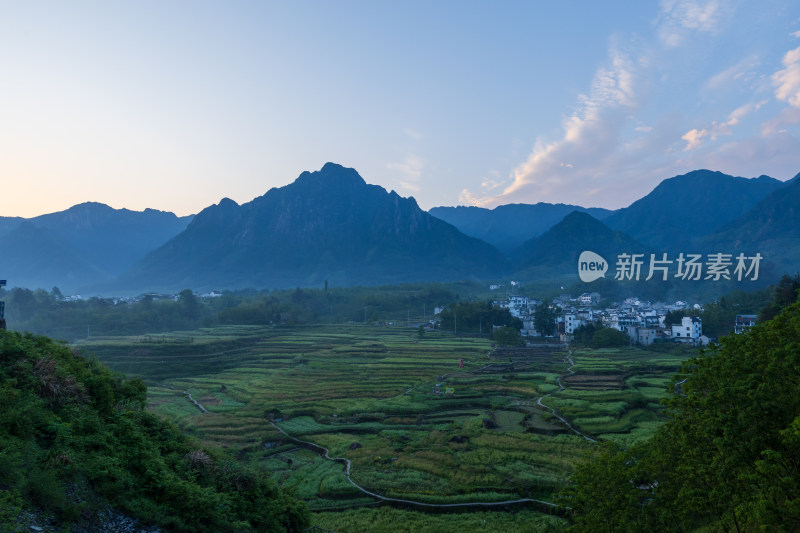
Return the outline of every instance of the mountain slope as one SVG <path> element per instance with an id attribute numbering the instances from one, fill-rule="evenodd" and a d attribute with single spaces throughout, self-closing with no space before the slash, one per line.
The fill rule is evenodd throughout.
<path id="1" fill-rule="evenodd" d="M 609 227 L 623 232 L 658 251 L 676 251 L 684 247 L 693 239 L 713 233 L 729 222 L 741 216 L 767 195 L 785 186 L 784 182 L 766 176 L 750 179 L 732 176 L 707 170 L 697 170 L 692 172 L 664 180 L 648 195 L 608 217 L 605 222 Z"/>
<path id="2" fill-rule="evenodd" d="M 172 213 L 150 209 L 140 212 L 123 209 L 115 209 L 105 204 L 86 202 L 72 207 L 64 211 L 39 216 L 29 220 L 36 226 L 48 230 L 55 239 L 78 254 L 108 276 L 116 276 L 125 271 L 148 253 L 185 229 L 193 217 L 178 217 Z"/>
<path id="3" fill-rule="evenodd" d="M 318 172 L 304 172 L 290 185 L 273 189 L 241 207 L 228 198 L 202 211 L 183 232 L 149 255 L 130 272 L 120 278 L 120 286 L 131 288 L 157 283 L 161 289 L 229 287 L 266 287 L 271 288 L 321 284 L 326 281 L 336 285 L 352 285 L 487 277 L 496 275 L 505 267 L 505 260 L 495 248 L 479 240 L 465 236 L 452 226 L 422 211 L 413 198 L 403 198 L 378 186 L 366 184 L 356 171 L 329 162 Z"/>
<path id="4" fill-rule="evenodd" d="M 0 217 L 0 237 L 4 236 L 17 227 L 26 219 L 19 217 Z"/>
<path id="5" fill-rule="evenodd" d="M 491 210 L 474 206 L 436 207 L 429 210 L 430 214 L 451 224 L 467 235 L 483 240 L 506 252 L 513 250 L 527 240 L 540 235 L 573 211 L 586 212 L 601 221 L 613 212 L 600 208 L 591 208 L 562 204 L 552 204 L 540 202 L 536 204 L 511 204 L 499 206 Z"/>
<path id="6" fill-rule="evenodd" d="M 612 230 L 588 214 L 575 211 L 565 217 L 558 223 L 540 236 L 527 241 L 513 253 L 513 263 L 518 276 L 529 279 L 537 277 L 578 279 L 577 267 L 580 254 L 584 251 L 592 251 L 602 256 L 609 264 L 606 277 L 613 277 L 616 258 L 619 253 L 646 253 L 645 247 L 622 232 Z"/>
<path id="7" fill-rule="evenodd" d="M 726 253 L 744 253 L 751 255 L 757 252 L 762 254 L 767 268 L 766 273 L 778 277 L 783 274 L 793 274 L 798 271 L 800 263 L 800 180 L 795 178 L 786 186 L 772 193 L 759 202 L 750 210 L 742 216 L 726 225 L 716 233 L 697 240 L 694 244 L 698 249 Z"/>
<path id="8" fill-rule="evenodd" d="M 152 524 L 166 531 L 216 532 L 221 531 L 302 531 L 309 525 L 307 506 L 282 491 L 270 478 L 239 465 L 225 452 L 204 446 L 181 432 L 179 428 L 147 410 L 147 386 L 139 379 L 127 379 L 106 369 L 93 357 L 86 357 L 77 350 L 44 337 L 0 330 L 0 389 L 3 393 L 0 415 L 0 529 L 6 531 L 153 531 Z M 48 520 L 47 528 L 36 526 L 29 522 L 37 517 Z"/>
<path id="9" fill-rule="evenodd" d="M 106 275 L 79 254 L 65 246 L 46 229 L 38 228 L 30 221 L 23 221 L 14 229 L 0 238 L 0 254 L 2 258 L 2 276 L 13 286 L 51 289 L 54 285 L 69 293 L 87 284 L 107 279 Z"/>

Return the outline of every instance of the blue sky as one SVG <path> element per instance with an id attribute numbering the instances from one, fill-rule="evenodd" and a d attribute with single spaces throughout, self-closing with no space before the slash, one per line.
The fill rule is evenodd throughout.
<path id="1" fill-rule="evenodd" d="M 367 181 L 415 198 L 421 206 L 559 202 L 614 208 L 626 206 L 669 177 L 703 167 L 749 178 L 763 174 L 784 180 L 800 172 L 800 4 L 792 0 L 710 0 L 526 2 L 409 1 L 207 2 L 148 1 L 126 2 L 31 2 L 0 2 L 0 215 L 30 217 L 91 200 L 136 210 L 150 207 L 189 215 L 228 196 L 241 204 L 330 161 L 356 168 Z"/>

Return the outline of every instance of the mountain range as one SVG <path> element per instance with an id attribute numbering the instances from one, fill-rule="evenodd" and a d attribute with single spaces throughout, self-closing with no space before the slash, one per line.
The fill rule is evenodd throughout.
<path id="1" fill-rule="evenodd" d="M 764 175 L 750 180 L 701 169 L 664 180 L 648 195 L 617 211 L 560 204 L 513 204 L 492 209 L 469 207 L 436 207 L 425 213 L 414 200 L 366 183 L 355 170 L 329 162 L 316 172 L 303 172 L 293 183 L 269 191 L 242 206 L 227 198 L 187 218 L 149 209 L 139 213 L 88 202 L 63 211 L 29 219 L 0 216 L 0 275 L 13 286 L 60 287 L 64 293 L 135 294 L 152 291 L 175 292 L 184 289 L 282 288 L 298 286 L 357 285 L 511 277 L 527 280 L 577 281 L 577 256 L 585 249 L 612 259 L 617 252 L 642 253 L 760 252 L 764 257 L 764 279 L 797 270 L 800 258 L 800 175 L 785 183 Z"/>
<path id="2" fill-rule="evenodd" d="M 509 204 L 490 209 L 472 206 L 442 207 L 435 207 L 429 210 L 429 213 L 455 226 L 465 234 L 488 242 L 504 252 L 510 252 L 532 238 L 542 234 L 573 211 L 586 212 L 598 220 L 606 219 L 613 211 L 601 208 L 587 208 L 565 204 L 552 204 L 540 202 L 536 204 Z"/>
<path id="3" fill-rule="evenodd" d="M 765 197 L 787 184 L 767 176 L 749 179 L 706 170 L 697 170 L 686 174 L 663 180 L 652 192 L 625 208 L 617 211 L 604 220 L 613 229 L 623 231 L 635 239 L 652 247 L 663 251 L 680 250 L 702 236 L 712 234 L 725 225 L 744 215 Z"/>
<path id="4" fill-rule="evenodd" d="M 88 202 L 71 207 L 67 210 L 27 219 L 16 217 L 0 217 L 0 254 L 3 277 L 13 281 L 13 285 L 48 289 L 54 286 L 72 292 L 116 277 L 129 269 L 145 255 L 185 229 L 193 217 L 178 217 L 172 213 L 148 209 L 142 212 L 111 208 L 104 204 Z"/>
<path id="5" fill-rule="evenodd" d="M 379 186 L 367 184 L 355 170 L 328 162 L 320 171 L 302 173 L 292 184 L 269 190 L 266 194 L 240 206 L 228 198 L 200 212 L 185 231 L 151 253 L 120 279 L 122 286 L 141 286 L 147 282 L 160 290 L 183 286 L 196 288 L 233 287 L 281 288 L 295 286 L 319 286 L 327 281 L 335 285 L 367 285 L 425 280 L 484 279 L 506 270 L 506 259 L 491 245 L 463 234 L 454 227 L 420 209 L 413 198 L 404 198 Z"/>

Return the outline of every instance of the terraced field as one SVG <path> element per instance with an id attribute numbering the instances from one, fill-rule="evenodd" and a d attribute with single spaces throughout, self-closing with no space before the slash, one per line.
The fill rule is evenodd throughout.
<path id="1" fill-rule="evenodd" d="M 284 436 L 268 422 L 273 421 L 289 435 L 326 447 L 332 456 L 350 459 L 352 480 L 368 490 L 385 496 L 429 503 L 488 502 L 527 498 L 551 500 L 555 491 L 565 485 L 574 465 L 594 444 L 576 434 L 536 402 L 540 398 L 584 434 L 628 443 L 649 435 L 659 422 L 658 401 L 682 357 L 628 349 L 620 351 L 588 350 L 572 352 L 573 370 L 565 346 L 547 345 L 526 349 L 493 349 L 488 340 L 435 332 L 418 339 L 415 329 L 352 325 L 291 328 L 228 326 L 156 337 L 101 338 L 80 345 L 113 369 L 144 378 L 149 385 L 150 409 L 173 419 L 204 442 L 231 449 L 239 459 L 269 470 L 277 481 L 308 501 L 323 525 L 364 513 L 353 510 L 330 517 L 325 510 L 371 506 L 377 502 L 346 481 L 341 464 L 328 461 Z M 209 412 L 202 414 L 188 394 Z"/>

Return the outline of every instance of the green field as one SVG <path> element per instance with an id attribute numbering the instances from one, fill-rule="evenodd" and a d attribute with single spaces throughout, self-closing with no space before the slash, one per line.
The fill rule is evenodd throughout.
<path id="1" fill-rule="evenodd" d="M 205 443 L 231 449 L 240 460 L 269 470 L 277 481 L 310 504 L 318 526 L 338 531 L 379 530 L 397 521 L 394 513 L 406 513 L 403 524 L 412 524 L 421 515 L 430 516 L 430 524 L 463 523 L 466 530 L 477 530 L 490 511 L 467 508 L 459 512 L 431 515 L 420 508 L 389 509 L 348 482 L 342 464 L 324 459 L 281 433 L 270 421 L 292 436 L 325 447 L 332 456 L 351 460 L 351 479 L 369 491 L 388 497 L 431 503 L 491 502 L 527 498 L 552 501 L 554 492 L 566 485 L 574 466 L 595 444 L 576 434 L 536 402 L 540 399 L 586 436 L 627 444 L 649 436 L 660 422 L 658 400 L 666 391 L 670 379 L 685 355 L 653 352 L 631 348 L 611 350 L 572 350 L 570 367 L 567 348 L 559 344 L 528 349 L 504 348 L 493 351 L 489 340 L 430 331 L 419 339 L 416 329 L 350 325 L 293 327 L 227 326 L 158 336 L 95 338 L 79 346 L 113 369 L 145 379 L 149 386 L 150 409 L 171 419 Z M 496 513 L 495 526 L 510 531 L 545 530 L 563 525 L 563 519 L 542 514 L 546 506 L 516 506 L 513 513 Z M 204 415 L 189 399 L 189 394 L 209 412 Z"/>

